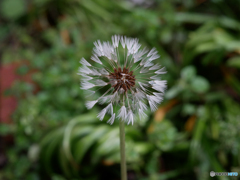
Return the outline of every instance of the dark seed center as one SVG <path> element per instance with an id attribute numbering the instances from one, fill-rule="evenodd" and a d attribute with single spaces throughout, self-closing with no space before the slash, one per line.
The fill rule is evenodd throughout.
<path id="1" fill-rule="evenodd" d="M 119 91 L 122 93 L 127 92 L 125 91 L 132 89 L 130 88 L 135 86 L 135 75 L 133 75 L 133 71 L 128 72 L 130 71 L 125 67 L 123 69 L 119 68 L 117 69 L 115 68 L 113 73 L 110 73 L 110 81 L 113 88 L 114 86 L 114 92 Z"/>

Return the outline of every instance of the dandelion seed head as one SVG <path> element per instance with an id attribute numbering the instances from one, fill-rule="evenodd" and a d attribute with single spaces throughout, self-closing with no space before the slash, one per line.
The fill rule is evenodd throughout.
<path id="1" fill-rule="evenodd" d="M 152 112 L 157 109 L 159 104 L 163 101 L 163 97 L 167 84 L 166 80 L 161 80 L 161 76 L 166 73 L 165 67 L 163 67 L 158 63 L 153 62 L 160 57 L 155 47 L 150 50 L 150 51 L 145 48 L 141 48 L 138 39 L 130 38 L 125 36 L 115 35 L 111 37 L 112 42 L 102 42 L 98 40 L 94 43 L 93 54 L 88 62 L 85 58 L 80 59 L 81 66 L 78 73 L 81 77 L 81 89 L 90 94 L 87 96 L 89 100 L 86 104 L 87 109 L 91 109 L 96 104 L 106 104 L 106 107 L 101 110 L 97 117 L 102 121 L 107 113 L 110 117 L 107 122 L 112 125 L 116 118 L 125 122 L 133 125 L 137 115 L 141 119 L 147 116 L 146 111 L 150 108 Z"/>

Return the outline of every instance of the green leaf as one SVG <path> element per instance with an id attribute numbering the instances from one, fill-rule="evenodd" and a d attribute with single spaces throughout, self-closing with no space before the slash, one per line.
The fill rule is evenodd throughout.
<path id="1" fill-rule="evenodd" d="M 60 149 L 58 152 L 58 157 L 60 164 L 60 166 L 62 170 L 65 175 L 65 176 L 70 177 L 72 173 L 71 174 L 71 170 L 73 170 L 73 168 L 71 167 L 67 158 L 63 153 L 63 149 Z"/>
<path id="2" fill-rule="evenodd" d="M 183 12 L 178 12 L 175 17 L 176 21 L 183 23 L 194 23 L 198 24 L 202 23 L 206 23 L 206 22 L 210 24 L 218 22 L 218 23 L 224 27 L 229 28 L 236 30 L 240 30 L 240 24 L 238 21 L 228 17 L 222 16 L 204 15 L 206 14 Z"/>
<path id="3" fill-rule="evenodd" d="M 200 150 L 202 137 L 203 137 L 206 125 L 206 118 L 200 118 L 199 120 L 198 118 L 195 126 L 194 129 L 193 137 L 191 141 L 190 150 L 190 159 L 193 160 L 195 159 L 197 155 Z"/>
<path id="4" fill-rule="evenodd" d="M 236 57 L 231 58 L 227 61 L 227 65 L 231 67 L 240 68 L 240 56 L 236 56 Z"/>
<path id="5" fill-rule="evenodd" d="M 230 52 L 235 51 L 239 51 L 240 49 L 240 42 L 238 41 L 233 41 L 233 40 L 225 44 L 226 50 L 228 50 Z"/>
<path id="6" fill-rule="evenodd" d="M 23 15 L 26 11 L 26 5 L 24 1 L 22 0 L 5 0 L 0 3 L 1 11 L 4 17 L 5 17 L 10 20 L 14 20 L 18 18 Z"/>
<path id="7" fill-rule="evenodd" d="M 84 155 L 89 148 L 98 140 L 99 140 L 100 137 L 105 134 L 108 130 L 107 126 L 98 126 L 92 133 L 85 137 L 81 139 L 77 142 L 74 145 L 73 152 L 73 156 L 74 156 L 77 162 L 81 162 L 81 161 L 84 156 Z"/>
<path id="8" fill-rule="evenodd" d="M 201 44 L 197 46 L 196 46 L 195 50 L 197 53 L 201 53 L 213 51 L 218 49 L 222 47 L 222 46 L 217 44 L 214 42 L 206 42 Z"/>
<path id="9" fill-rule="evenodd" d="M 98 146 L 96 153 L 101 154 L 99 155 L 104 155 L 108 154 L 117 150 L 119 150 L 119 129 L 117 128 L 112 128 L 108 130 L 110 131 L 109 132 L 102 136 L 98 143 L 99 144 L 99 148 Z"/>
<path id="10" fill-rule="evenodd" d="M 195 113 L 196 111 L 196 109 L 194 105 L 192 104 L 184 104 L 183 107 L 182 113 L 185 115 L 191 115 Z"/>
<path id="11" fill-rule="evenodd" d="M 176 129 L 171 122 L 167 120 L 164 120 L 159 123 L 155 123 L 153 132 L 150 132 L 149 136 L 152 142 L 157 145 L 157 147 L 164 151 L 167 151 L 173 148 L 174 146 L 174 142 L 177 137 L 177 131 Z"/>
<path id="12" fill-rule="evenodd" d="M 74 123 L 69 123 L 65 129 L 64 134 L 62 145 L 63 149 L 63 153 L 64 153 L 70 162 L 76 163 L 74 158 L 73 157 L 71 150 L 71 144 L 73 141 L 74 140 L 78 139 L 85 134 L 87 134 L 93 131 L 94 131 L 94 126 L 88 126 L 90 125 L 82 126 L 76 126 L 76 124 Z"/>
<path id="13" fill-rule="evenodd" d="M 220 62 L 222 62 L 225 55 L 225 51 L 221 50 L 222 49 L 218 49 L 214 51 L 212 51 L 210 52 L 205 55 L 202 59 L 202 63 L 203 65 L 214 64 L 220 64 Z"/>
<path id="14" fill-rule="evenodd" d="M 203 23 L 207 21 L 210 21 L 214 20 L 214 17 L 212 16 L 200 14 L 194 13 L 182 12 L 178 12 L 175 17 L 176 19 L 176 21 L 183 23 Z"/>
<path id="15" fill-rule="evenodd" d="M 0 128 L 0 135 L 6 135 L 12 132 L 12 126 L 7 124 L 1 123 Z"/>
<path id="16" fill-rule="evenodd" d="M 62 135 L 64 130 L 63 128 L 59 128 L 56 130 L 52 131 L 45 136 L 40 143 L 40 161 L 42 161 L 44 169 L 49 173 L 52 173 L 53 171 L 52 163 L 52 159 L 57 150 L 57 148 L 59 145 L 62 139 Z"/>
<path id="17" fill-rule="evenodd" d="M 182 90 L 182 88 L 178 86 L 173 86 L 172 88 L 167 91 L 166 90 L 165 98 L 169 99 L 173 99 L 174 98 L 178 95 L 179 95 L 179 94 Z"/>
<path id="18" fill-rule="evenodd" d="M 103 18 L 104 20 L 109 21 L 110 21 L 112 17 L 111 14 L 99 5 L 93 1 L 91 0 L 83 0 L 82 2 L 81 0 L 81 5 L 83 6 L 92 13 L 97 15 L 98 16 Z"/>
<path id="19" fill-rule="evenodd" d="M 199 76 L 195 77 L 197 78 L 192 79 L 191 84 L 191 86 L 193 90 L 194 91 L 198 93 L 203 93 L 208 91 L 210 87 L 210 85 L 208 81 L 204 78 Z"/>
<path id="20" fill-rule="evenodd" d="M 97 115 L 93 110 L 92 113 L 81 115 L 76 117 L 71 120 L 73 124 L 74 123 L 81 123 L 81 124 L 85 123 L 89 124 L 90 123 L 98 122 L 100 121 L 96 119 Z"/>
<path id="21" fill-rule="evenodd" d="M 186 80 L 190 80 L 194 78 L 196 74 L 196 70 L 194 66 L 188 66 L 184 68 L 183 68 L 181 72 L 181 74 L 182 78 Z"/>
<path id="22" fill-rule="evenodd" d="M 211 42 L 213 41 L 213 37 L 211 33 L 205 34 L 207 33 L 203 33 L 195 32 L 190 34 L 190 38 L 186 45 L 188 46 L 186 47 L 194 47 L 202 43 L 207 42 Z"/>

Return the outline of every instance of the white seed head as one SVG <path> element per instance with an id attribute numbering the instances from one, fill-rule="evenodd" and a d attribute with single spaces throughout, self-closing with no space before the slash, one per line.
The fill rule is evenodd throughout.
<path id="1" fill-rule="evenodd" d="M 134 120 L 134 116 L 132 110 L 129 110 L 126 120 L 128 124 L 132 124 L 133 126 Z"/>
<path id="2" fill-rule="evenodd" d="M 81 64 L 87 66 L 91 66 L 91 64 L 84 59 L 86 58 L 82 58 L 80 61 Z"/>
<path id="3" fill-rule="evenodd" d="M 108 123 L 112 125 L 115 119 L 115 112 L 107 122 Z"/>
<path id="4" fill-rule="evenodd" d="M 100 64 L 102 64 L 102 63 L 98 57 L 97 55 L 93 55 L 91 58 L 92 60 Z"/>
<path id="5" fill-rule="evenodd" d="M 148 69 L 151 70 L 156 70 L 160 68 L 161 66 L 159 64 L 155 64 L 155 65 Z"/>
<path id="6" fill-rule="evenodd" d="M 85 89 L 86 90 L 94 87 L 95 85 L 91 83 L 87 82 L 82 82 L 81 85 L 81 89 Z"/>
<path id="7" fill-rule="evenodd" d="M 86 103 L 86 107 L 89 109 L 90 109 L 99 101 L 97 100 L 93 101 L 89 101 Z"/>
<path id="8" fill-rule="evenodd" d="M 126 119 L 127 111 L 126 112 L 126 107 L 124 106 L 122 106 L 119 112 L 118 118 L 124 120 Z"/>
<path id="9" fill-rule="evenodd" d="M 146 118 L 147 116 L 142 109 L 139 109 L 138 112 L 140 119 L 141 120 Z"/>
<path id="10" fill-rule="evenodd" d="M 78 75 L 82 76 L 81 81 L 81 89 L 89 93 L 88 97 L 90 101 L 86 102 L 86 106 L 89 110 L 96 104 L 106 104 L 106 107 L 101 110 L 97 117 L 101 120 L 103 120 L 107 113 L 111 116 L 107 122 L 112 125 L 117 117 L 121 121 L 122 120 L 128 124 L 134 124 L 134 121 L 137 115 L 142 119 L 147 116 L 145 112 L 149 107 L 153 112 L 157 109 L 159 104 L 163 101 L 163 97 L 167 84 L 166 80 L 161 80 L 161 76 L 166 73 L 166 69 L 159 64 L 154 62 L 160 57 L 155 47 L 149 51 L 146 47 L 142 48 L 137 38 L 130 38 L 117 35 L 113 35 L 110 42 L 102 42 L 98 40 L 94 43 L 93 54 L 91 57 L 92 63 L 83 58 L 80 60 L 81 66 L 78 71 Z"/>
<path id="11" fill-rule="evenodd" d="M 157 74 L 165 74 L 166 72 L 166 70 L 164 66 L 163 68 L 162 68 L 155 72 Z"/>
<path id="12" fill-rule="evenodd" d="M 98 115 L 97 117 L 102 121 L 107 111 L 105 107 Z"/>

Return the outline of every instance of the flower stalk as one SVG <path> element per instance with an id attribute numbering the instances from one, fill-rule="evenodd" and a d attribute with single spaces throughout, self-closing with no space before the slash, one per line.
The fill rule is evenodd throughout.
<path id="1" fill-rule="evenodd" d="M 124 121 L 120 120 L 119 124 L 120 134 L 120 150 L 121 166 L 121 180 L 127 180 L 127 170 L 126 163 L 125 148 L 125 125 Z"/>

